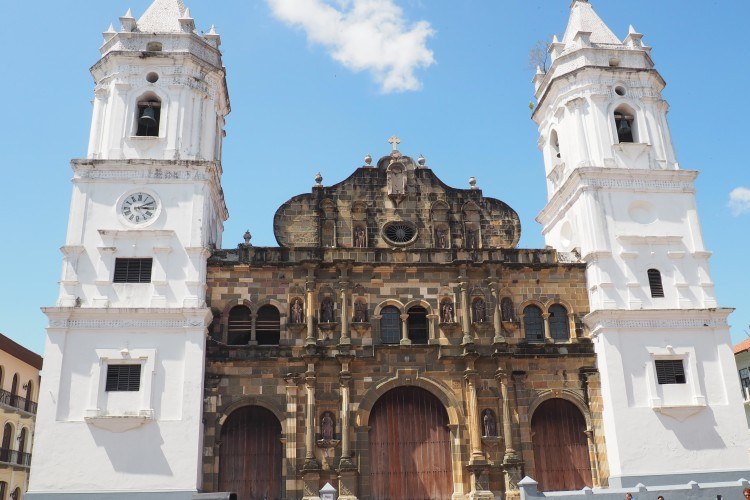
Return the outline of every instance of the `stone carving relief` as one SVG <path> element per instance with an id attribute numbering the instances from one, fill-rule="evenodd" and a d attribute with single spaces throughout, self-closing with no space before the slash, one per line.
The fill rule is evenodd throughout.
<path id="1" fill-rule="evenodd" d="M 475 299 L 472 305 L 473 318 L 473 322 L 478 323 L 482 323 L 487 320 L 486 309 L 486 304 L 483 298 Z"/>
<path id="2" fill-rule="evenodd" d="M 290 309 L 291 311 L 291 324 L 300 324 L 304 322 L 304 308 L 302 299 L 298 298 L 293 299 Z"/>
<path id="3" fill-rule="evenodd" d="M 445 323 L 455 323 L 454 308 L 453 303 L 449 300 L 445 300 L 441 305 L 440 318 L 440 322 Z"/>
<path id="4" fill-rule="evenodd" d="M 485 409 L 482 413 L 482 433 L 483 437 L 498 437 L 497 430 L 496 417 L 494 412 L 490 409 Z"/>

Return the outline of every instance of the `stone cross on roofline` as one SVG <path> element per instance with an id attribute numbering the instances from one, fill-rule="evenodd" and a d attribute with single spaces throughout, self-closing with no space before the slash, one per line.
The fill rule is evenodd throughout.
<path id="1" fill-rule="evenodd" d="M 394 151 L 398 151 L 398 145 L 399 145 L 401 141 L 395 134 L 387 141 L 391 144 L 392 144 L 393 150 Z"/>

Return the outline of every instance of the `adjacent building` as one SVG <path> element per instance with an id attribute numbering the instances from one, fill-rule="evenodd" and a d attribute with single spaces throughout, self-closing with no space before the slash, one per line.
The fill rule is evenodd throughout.
<path id="1" fill-rule="evenodd" d="M 32 440 L 34 435 L 42 360 L 41 356 L 27 349 L 0 333 L 0 424 L 3 430 L 0 445 L 0 500 L 12 499 L 17 500 L 21 499 L 27 490 L 31 460 Z"/>

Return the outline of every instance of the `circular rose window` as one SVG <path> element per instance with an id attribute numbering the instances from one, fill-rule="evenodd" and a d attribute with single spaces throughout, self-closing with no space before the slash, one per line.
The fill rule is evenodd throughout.
<path id="1" fill-rule="evenodd" d="M 384 225 L 382 232 L 383 238 L 390 244 L 400 246 L 411 244 L 416 239 L 417 233 L 416 227 L 411 223 L 403 221 L 398 221 L 396 222 L 390 222 Z"/>

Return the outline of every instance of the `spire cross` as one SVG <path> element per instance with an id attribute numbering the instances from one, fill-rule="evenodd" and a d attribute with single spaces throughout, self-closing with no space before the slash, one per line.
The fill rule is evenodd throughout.
<path id="1" fill-rule="evenodd" d="M 395 134 L 387 141 L 391 144 L 392 144 L 393 150 L 394 151 L 398 151 L 398 143 L 399 145 L 401 141 Z"/>

